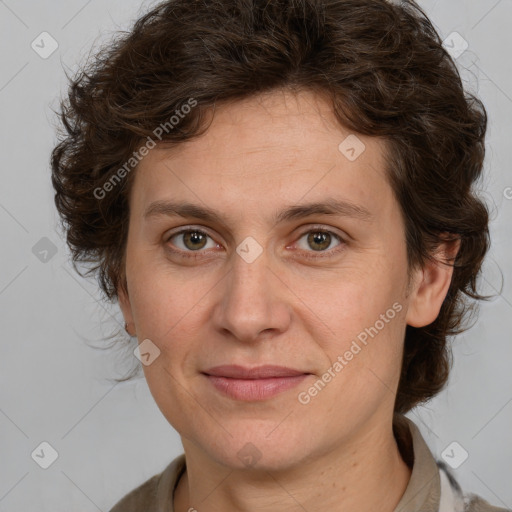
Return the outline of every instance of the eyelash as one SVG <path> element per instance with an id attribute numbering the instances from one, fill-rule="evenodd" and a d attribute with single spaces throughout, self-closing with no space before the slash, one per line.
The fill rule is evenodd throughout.
<path id="1" fill-rule="evenodd" d="M 318 251 L 318 254 L 307 254 L 315 251 L 302 251 L 306 253 L 305 257 L 312 259 L 315 259 L 328 257 L 338 253 L 345 248 L 346 241 L 338 234 L 330 230 L 320 227 L 313 226 L 299 235 L 298 240 L 299 240 L 306 235 L 312 233 L 327 233 L 331 235 L 340 242 L 340 245 L 333 249 L 322 251 Z M 182 257 L 192 259 L 199 259 L 205 257 L 193 253 L 200 253 L 205 251 L 200 250 L 196 251 L 184 251 L 179 249 L 177 250 L 167 247 L 169 251 Z M 166 240 L 167 243 L 176 236 L 186 233 L 196 232 L 213 239 L 208 233 L 200 229 L 190 228 L 186 228 L 171 234 Z"/>

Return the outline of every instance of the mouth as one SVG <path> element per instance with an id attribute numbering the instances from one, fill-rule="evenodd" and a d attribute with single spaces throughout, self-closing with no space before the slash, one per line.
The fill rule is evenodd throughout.
<path id="1" fill-rule="evenodd" d="M 236 400 L 247 401 L 255 401 L 264 400 L 297 386 L 307 377 L 312 374 L 308 372 L 281 366 L 268 365 L 251 368 L 247 368 L 236 365 L 222 365 L 210 369 L 202 373 L 212 385 L 214 389 L 224 395 Z"/>

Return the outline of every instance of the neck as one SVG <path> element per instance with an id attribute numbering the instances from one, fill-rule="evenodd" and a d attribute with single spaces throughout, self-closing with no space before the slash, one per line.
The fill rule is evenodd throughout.
<path id="1" fill-rule="evenodd" d="M 411 470 L 402 458 L 390 425 L 387 431 L 371 429 L 350 442 L 329 449 L 290 469 L 282 470 L 243 470 L 227 468 L 210 459 L 193 444 L 184 441 L 187 468 L 179 482 L 175 492 L 174 505 L 176 512 L 188 512 L 196 509 L 200 512 L 220 512 L 225 510 L 288 512 L 304 510 L 326 510 L 350 512 L 364 512 L 369 511 L 393 512 L 405 491 L 411 475 Z"/>

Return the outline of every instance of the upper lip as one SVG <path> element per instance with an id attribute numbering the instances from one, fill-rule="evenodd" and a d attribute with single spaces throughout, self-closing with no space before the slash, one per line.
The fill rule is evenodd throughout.
<path id="1" fill-rule="evenodd" d="M 215 376 L 231 378 L 246 379 L 271 378 L 274 377 L 288 377 L 301 375 L 309 373 L 303 371 L 282 366 L 266 365 L 250 368 L 237 365 L 222 365 L 211 368 L 203 373 L 211 376 Z"/>

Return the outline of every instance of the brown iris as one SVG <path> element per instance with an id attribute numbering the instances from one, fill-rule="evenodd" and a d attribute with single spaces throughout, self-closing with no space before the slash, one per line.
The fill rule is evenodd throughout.
<path id="1" fill-rule="evenodd" d="M 202 249 L 206 243 L 207 235 L 198 231 L 190 231 L 183 233 L 183 238 L 185 246 L 189 249 L 193 250 Z M 191 242 L 191 246 L 186 245 L 189 242 Z M 197 244 L 200 243 L 201 245 Z"/>
<path id="2" fill-rule="evenodd" d="M 320 231 L 314 231 L 309 234 L 307 239 L 309 245 L 315 250 L 320 251 L 329 247 L 331 240 L 331 236 L 329 233 Z M 313 245 L 318 245 L 322 246 L 318 249 L 315 249 Z"/>

